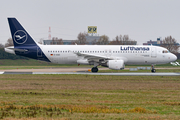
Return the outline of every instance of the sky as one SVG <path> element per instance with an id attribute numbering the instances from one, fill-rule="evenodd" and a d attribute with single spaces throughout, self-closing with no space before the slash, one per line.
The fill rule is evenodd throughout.
<path id="1" fill-rule="evenodd" d="M 162 40 L 166 37 L 171 35 L 174 38 L 180 43 L 180 0 L 0 0 L 0 43 L 4 44 L 11 35 L 7 19 L 9 17 L 15 17 L 35 40 L 38 41 L 41 39 L 48 39 L 49 32 L 49 27 L 51 27 L 51 36 L 61 38 L 64 40 L 77 40 L 77 35 L 81 32 L 87 32 L 87 26 L 97 26 L 97 32 L 98 36 L 107 35 L 111 41 L 118 35 L 129 35 L 130 39 L 136 40 L 138 45 L 140 45 L 150 40 L 156 40 L 160 36 Z"/>

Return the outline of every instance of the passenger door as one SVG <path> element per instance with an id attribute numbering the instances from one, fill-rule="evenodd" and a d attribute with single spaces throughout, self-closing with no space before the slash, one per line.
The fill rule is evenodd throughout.
<path id="1" fill-rule="evenodd" d="M 153 47 L 151 49 L 151 57 L 153 58 L 157 57 L 157 54 L 156 49 L 157 48 Z"/>

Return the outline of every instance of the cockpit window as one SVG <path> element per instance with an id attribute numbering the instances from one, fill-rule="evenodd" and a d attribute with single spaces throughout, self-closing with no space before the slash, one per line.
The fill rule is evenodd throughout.
<path id="1" fill-rule="evenodd" d="M 162 53 L 169 53 L 169 51 L 167 50 L 163 50 Z"/>

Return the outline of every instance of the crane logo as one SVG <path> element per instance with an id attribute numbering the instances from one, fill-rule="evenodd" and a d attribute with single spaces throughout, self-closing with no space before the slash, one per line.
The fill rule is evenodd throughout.
<path id="1" fill-rule="evenodd" d="M 19 30 L 15 32 L 14 35 L 14 41 L 18 44 L 24 44 L 27 40 L 27 36 L 26 32 L 22 30 Z"/>

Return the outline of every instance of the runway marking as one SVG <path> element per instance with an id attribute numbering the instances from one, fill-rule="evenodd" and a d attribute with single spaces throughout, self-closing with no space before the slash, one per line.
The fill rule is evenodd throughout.
<path id="1" fill-rule="evenodd" d="M 5 72 L 2 74 L 33 74 L 33 72 Z"/>
<path id="2" fill-rule="evenodd" d="M 98 73 L 84 72 L 33 72 L 33 74 L 68 74 L 66 75 L 70 74 L 85 75 L 106 75 L 121 76 L 180 76 L 180 73 Z"/>
<path id="3" fill-rule="evenodd" d="M 4 74 L 4 72 L 0 72 L 0 74 Z"/>
<path id="4" fill-rule="evenodd" d="M 100 73 L 84 72 L 80 71 L 82 72 L 17 72 L 3 71 L 5 72 L 0 72 L 0 74 L 63 74 L 68 75 L 72 74 L 77 75 L 105 75 L 120 76 L 180 76 L 180 73 L 164 73 L 166 72 L 162 73 L 136 73 L 138 72 L 132 73 L 133 72 L 127 73 Z"/>

